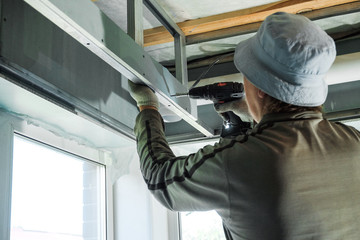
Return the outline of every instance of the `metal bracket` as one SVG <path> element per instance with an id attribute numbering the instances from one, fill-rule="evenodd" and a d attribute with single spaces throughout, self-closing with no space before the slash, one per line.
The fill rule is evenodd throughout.
<path id="1" fill-rule="evenodd" d="M 136 43 L 140 45 L 139 46 L 143 47 L 144 43 L 143 24 L 143 4 L 142 0 L 127 0 L 127 31 L 129 36 L 133 38 Z"/>

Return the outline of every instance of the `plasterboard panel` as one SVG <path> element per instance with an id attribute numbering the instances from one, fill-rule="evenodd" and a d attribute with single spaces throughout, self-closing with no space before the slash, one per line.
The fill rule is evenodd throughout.
<path id="1" fill-rule="evenodd" d="M 71 139 L 87 146 L 105 149 L 119 148 L 133 146 L 135 141 L 105 129 L 98 125 L 62 108 L 20 87 L 5 79 L 4 76 L 0 76 L 0 107 L 5 111 L 26 121 L 31 125 L 40 126 L 56 134 L 61 134 L 64 138 Z"/>
<path id="2" fill-rule="evenodd" d="M 161 102 L 175 111 L 181 112 L 181 116 L 188 121 L 192 121 L 192 126 L 200 126 L 200 130 L 211 135 L 212 130 L 205 127 L 186 111 L 190 111 L 190 100 L 185 98 L 169 100 L 170 95 L 179 92 L 185 92 L 185 88 L 165 69 L 149 56 L 124 33 L 120 30 L 104 15 L 93 17 L 89 23 L 85 18 L 73 13 L 69 5 L 71 1 L 64 2 L 56 1 L 66 10 L 65 14 L 71 14 L 79 20 L 79 24 L 83 24 L 87 34 L 93 34 L 94 41 L 104 41 L 105 46 L 97 42 L 100 46 L 96 50 L 101 51 L 104 46 L 107 56 L 94 55 L 86 46 L 86 42 L 76 41 L 70 33 L 59 28 L 35 10 L 20 0 L 4 1 L 5 10 L 4 17 L 7 21 L 3 23 L 2 48 L 1 54 L 8 63 L 16 68 L 33 74 L 50 83 L 59 89 L 77 98 L 98 110 L 101 117 L 109 118 L 126 126 L 128 133 L 132 135 L 132 130 L 138 110 L 127 90 L 127 78 L 136 81 L 140 81 L 137 77 L 144 80 L 156 89 Z M 110 59 L 120 65 L 124 62 L 132 70 L 126 69 L 127 75 L 120 69 L 106 61 Z M 81 2 L 88 7 L 92 7 L 92 11 L 98 12 L 97 8 L 92 5 L 88 6 L 89 2 Z M 120 60 L 120 64 L 111 57 Z M 111 49 L 107 49 L 108 43 Z M 23 12 L 22 16 L 19 12 Z"/>
<path id="3" fill-rule="evenodd" d="M 121 122 L 130 128 L 134 127 L 134 120 L 138 112 L 134 103 L 127 90 L 127 79 L 68 35 L 55 26 L 35 10 L 20 0 L 13 1 L 4 1 L 4 8 L 3 18 L 7 19 L 2 24 L 1 44 L 2 42 L 1 56 L 10 62 L 16 63 L 17 67 L 22 68 L 49 82 L 58 88 L 78 98 L 85 103 L 99 110 L 110 117 Z"/>
<path id="4" fill-rule="evenodd" d="M 92 3 L 85 0 L 74 1 L 48 0 L 44 0 L 40 2 L 35 0 L 27 0 L 25 1 L 45 16 L 58 27 L 92 52 L 127 78 L 136 83 L 144 83 L 153 88 L 158 97 L 160 104 L 169 109 L 186 121 L 203 134 L 207 136 L 212 136 L 213 130 L 199 122 L 196 115 L 195 107 L 189 99 L 185 98 L 176 98 L 172 96 L 173 94 L 186 91 L 185 87 L 176 79 L 170 74 L 168 70 L 155 61 L 125 33 L 95 7 Z M 8 8 L 12 10 L 17 8 Z M 37 25 L 32 26 L 37 27 Z"/>

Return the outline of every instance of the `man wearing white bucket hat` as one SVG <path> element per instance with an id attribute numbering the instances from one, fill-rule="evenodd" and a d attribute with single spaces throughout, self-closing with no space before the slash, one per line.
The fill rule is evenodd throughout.
<path id="1" fill-rule="evenodd" d="M 245 134 L 223 139 L 213 146 L 207 146 L 188 156 L 174 156 L 165 139 L 162 120 L 158 110 L 158 100 L 149 88 L 130 83 L 131 94 L 138 104 L 141 111 L 137 118 L 135 127 L 142 172 L 149 189 L 160 202 L 169 209 L 177 211 L 199 211 L 215 209 L 222 218 L 227 239 L 281 240 L 286 239 L 359 239 L 360 232 L 360 133 L 353 128 L 337 123 L 330 122 L 322 118 L 321 107 L 327 97 L 327 86 L 324 79 L 336 56 L 335 44 L 327 34 L 305 17 L 284 13 L 278 13 L 268 16 L 255 36 L 237 46 L 234 57 L 234 62 L 238 70 L 243 73 L 247 105 L 250 113 L 257 124 Z M 219 112 L 230 107 L 223 105 L 216 108 Z M 239 109 L 232 109 L 235 113 L 239 113 Z"/>

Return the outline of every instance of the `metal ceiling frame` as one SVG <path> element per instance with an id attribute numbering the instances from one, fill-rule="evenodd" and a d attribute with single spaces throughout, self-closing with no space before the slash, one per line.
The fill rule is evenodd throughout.
<path id="1" fill-rule="evenodd" d="M 351 12 L 358 7 L 360 0 L 324 0 L 320 1 L 314 0 L 301 1 L 295 0 L 283 0 L 246 9 L 242 9 L 211 16 L 186 21 L 177 23 L 189 40 L 187 40 L 187 44 L 201 42 L 198 40 L 205 41 L 229 37 L 231 34 L 240 35 L 240 32 L 252 30 L 258 27 L 263 20 L 270 14 L 280 11 L 297 14 L 305 14 L 316 19 L 318 16 L 322 18 L 338 15 L 338 12 Z M 155 27 L 157 28 L 147 29 L 144 32 L 144 45 L 147 46 L 156 45 L 162 43 L 171 42 L 171 37 L 163 27 Z"/>
<path id="2" fill-rule="evenodd" d="M 185 86 L 187 86 L 188 82 L 187 66 L 186 47 L 186 38 L 184 33 L 172 19 L 155 0 L 127 0 L 127 20 L 128 26 L 127 30 L 129 36 L 133 38 L 136 43 L 143 47 L 144 43 L 143 20 L 143 5 L 145 5 L 150 11 L 168 31 L 174 38 L 176 78 Z"/>
<path id="3" fill-rule="evenodd" d="M 143 0 L 145 5 L 153 14 L 163 25 L 169 32 L 174 38 L 175 53 L 175 57 L 176 77 L 184 86 L 187 86 L 188 82 L 187 68 L 186 45 L 186 38 L 184 33 L 178 26 L 171 18 L 155 0 Z M 128 0 L 131 1 L 133 0 Z"/>
<path id="4" fill-rule="evenodd" d="M 262 22 L 254 22 L 256 23 L 251 23 L 243 25 L 233 27 L 204 33 L 192 35 L 186 37 L 186 44 L 189 45 L 225 38 L 252 33 L 256 32 L 260 26 Z M 356 2 L 351 2 L 336 6 L 321 9 L 305 12 L 300 13 L 300 14 L 312 20 L 317 20 L 331 17 L 353 13 L 360 11 L 360 1 Z"/>
<path id="5" fill-rule="evenodd" d="M 166 107 L 185 120 L 180 123 L 174 123 L 175 128 L 179 130 L 185 135 L 181 136 L 175 131 L 166 133 L 169 138 L 177 136 L 180 142 L 183 139 L 197 138 L 207 139 L 218 136 L 217 127 L 212 120 L 208 120 L 214 118 L 215 112 L 211 112 L 211 117 L 205 116 L 197 117 L 193 110 L 194 106 L 200 113 L 204 111 L 202 107 L 190 102 L 188 98 L 177 99 L 170 96 L 176 92 L 187 92 L 187 86 L 171 75 L 169 71 L 150 57 L 141 46 L 141 42 L 137 44 L 134 40 L 121 30 L 115 23 L 111 22 L 111 26 L 108 24 L 110 20 L 91 1 L 85 0 L 19 0 L 17 1 L 28 3 L 31 7 L 45 16 L 44 21 L 49 23 L 60 32 L 64 35 L 70 36 L 75 40 L 72 42 L 81 43 L 79 49 L 83 49 L 96 59 L 98 56 L 100 61 L 109 65 L 124 77 L 128 78 L 132 81 L 146 84 L 153 88 L 159 98 L 161 105 Z M 139 8 L 134 6 L 134 20 L 141 18 L 139 12 Z M 94 115 L 101 118 L 95 120 L 100 123 L 103 117 L 101 110 Z M 170 26 L 176 24 L 169 19 L 170 23 L 164 23 Z M 173 29 L 174 35 L 181 35 Z M 58 97 L 56 89 L 52 92 Z M 114 124 L 109 121 L 109 125 Z M 166 129 L 171 129 L 171 126 Z M 186 56 L 184 58 L 186 63 Z"/>
<path id="6" fill-rule="evenodd" d="M 143 4 L 142 0 L 127 0 L 127 31 L 129 36 L 134 39 L 134 40 L 139 46 L 143 47 L 144 43 L 143 30 Z"/>
<path id="7" fill-rule="evenodd" d="M 187 76 L 183 70 L 181 84 L 177 79 L 173 77 L 169 71 L 154 60 L 138 45 L 125 33 L 121 29 L 117 27 L 116 35 L 117 39 L 112 36 L 104 36 L 105 30 L 101 19 L 104 15 L 93 3 L 87 0 L 23 0 L 64 31 L 131 81 L 148 85 L 156 92 L 161 104 L 180 117 L 197 130 L 207 137 L 213 137 L 215 131 L 197 119 L 196 104 L 187 98 L 178 99 L 171 96 L 174 93 L 187 91 L 187 86 L 183 83 L 187 82 Z M 178 68 L 182 69 L 186 69 L 185 44 L 184 36 L 180 33 L 175 33 L 175 37 L 179 39 L 174 42 L 178 44 L 177 55 L 180 54 Z M 105 37 L 112 37 L 111 41 L 104 41 Z M 77 14 L 78 11 L 86 12 L 86 14 Z M 125 59 L 131 54 L 131 60 Z M 121 43 L 121 49 L 119 50 L 119 43 Z"/>

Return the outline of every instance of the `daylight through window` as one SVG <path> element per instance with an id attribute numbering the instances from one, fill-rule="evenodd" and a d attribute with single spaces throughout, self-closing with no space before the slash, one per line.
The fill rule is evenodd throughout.
<path id="1" fill-rule="evenodd" d="M 52 239 L 73 240 L 94 239 L 105 240 L 105 167 L 101 165 L 61 151 L 43 144 L 17 136 L 14 139 L 13 162 L 12 197 L 11 214 L 11 240 L 31 240 Z"/>

